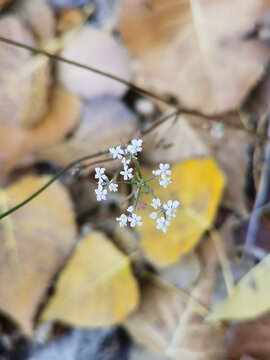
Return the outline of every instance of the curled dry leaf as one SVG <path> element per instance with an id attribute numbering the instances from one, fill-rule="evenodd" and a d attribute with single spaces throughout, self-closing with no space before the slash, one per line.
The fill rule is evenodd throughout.
<path id="1" fill-rule="evenodd" d="M 33 128 L 27 128 L 16 126 L 9 126 L 4 124 L 0 124 L 0 160 L 4 167 L 4 171 L 7 172 L 17 165 L 45 147 L 51 146 L 65 138 L 66 135 L 75 128 L 79 119 L 81 104 L 79 100 L 76 96 L 59 89 L 54 89 L 51 93 L 51 99 L 50 110 L 39 124 Z"/>
<path id="2" fill-rule="evenodd" d="M 172 183 L 165 189 L 161 187 L 157 180 L 151 188 L 154 193 L 162 202 L 170 199 L 179 200 L 181 204 L 178 210 L 176 218 L 173 219 L 166 234 L 155 228 L 155 222 L 148 216 L 152 211 L 149 205 L 145 212 L 144 225 L 139 229 L 141 236 L 141 245 L 148 259 L 156 265 L 161 267 L 170 265 L 176 261 L 180 257 L 192 249 L 198 242 L 204 232 L 211 227 L 225 184 L 225 180 L 224 176 L 215 162 L 210 158 L 204 159 L 191 159 L 172 167 Z M 140 199 L 148 204 L 152 202 L 150 194 L 144 194 Z M 143 170 L 143 178 L 149 178 L 153 175 L 151 172 Z"/>
<path id="3" fill-rule="evenodd" d="M 130 264 L 130 258 L 126 256 L 115 247 L 103 233 L 94 232 L 82 239 L 72 257 L 61 274 L 56 286 L 56 292 L 45 309 L 41 316 L 42 321 L 59 320 L 72 325 L 85 327 L 110 325 L 118 322 L 137 307 L 139 297 L 136 280 L 133 276 Z"/>
<path id="4" fill-rule="evenodd" d="M 93 28 L 86 24 L 82 29 L 73 34 L 62 51 L 61 56 L 70 60 L 79 62 L 84 65 L 90 66 L 117 76 L 127 81 L 130 81 L 132 75 L 128 56 L 124 48 L 109 34 Z M 127 86 L 116 81 L 90 71 L 62 63 L 58 63 L 58 79 L 68 90 L 77 94 L 87 100 L 97 96 L 109 95 L 117 97 L 121 97 L 127 90 Z"/>
<path id="5" fill-rule="evenodd" d="M 0 122 L 9 125 L 18 125 L 31 126 L 38 123 L 45 114 L 48 105 L 47 100 L 50 83 L 50 70 L 49 61 L 46 57 L 33 56 L 29 51 L 2 43 L 0 43 L 0 101 L 1 115 Z M 10 15 L 0 18 L 0 35 L 6 38 L 20 42 L 31 46 L 35 46 L 34 36 L 24 27 L 18 17 Z"/>
<path id="6" fill-rule="evenodd" d="M 209 306 L 215 281 L 215 271 L 217 262 L 215 252 L 209 239 L 202 246 L 203 268 L 197 284 L 193 288 L 189 301 L 186 294 L 183 298 L 183 293 L 177 288 L 172 287 L 161 279 L 148 274 L 142 284 L 141 301 L 138 309 L 135 313 L 130 315 L 124 324 L 133 337 L 140 343 L 148 347 L 153 351 L 166 358 L 170 359 L 193 360 L 215 360 L 222 359 L 224 346 L 225 329 L 217 325 L 204 324 L 204 315 L 207 311 L 200 303 L 207 307 Z"/>
<path id="7" fill-rule="evenodd" d="M 168 162 L 173 163 L 191 158 L 208 155 L 209 153 L 207 148 L 201 140 L 199 136 L 194 129 L 190 126 L 184 115 L 171 118 L 155 128 L 144 136 L 143 137 L 144 143 L 146 144 L 147 150 L 144 154 L 146 160 L 153 162 Z"/>
<path id="8" fill-rule="evenodd" d="M 230 321 L 251 320 L 267 313 L 270 309 L 270 302 L 269 298 L 270 286 L 269 280 L 270 274 L 270 255 L 268 255 L 257 265 L 242 278 L 234 289 L 229 298 L 215 304 L 207 319 L 210 321 L 215 321 L 219 320 Z"/>
<path id="9" fill-rule="evenodd" d="M 0 309 L 18 323 L 25 333 L 31 335 L 33 328 L 33 322 L 38 306 L 46 293 L 52 279 L 64 264 L 75 243 L 76 227 L 71 203 L 65 188 L 59 183 L 55 183 L 46 191 L 26 205 L 9 216 L 1 220 L 0 225 L 0 290 L 1 294 L 0 301 Z M 38 177 L 28 176 L 0 192 L 0 207 L 2 212 L 16 205 L 41 187 L 49 180 L 47 176 Z"/>
<path id="10" fill-rule="evenodd" d="M 262 0 L 224 0 L 220 1 L 210 0 L 199 1 L 179 0 L 123 0 L 120 12 L 119 29 L 127 47 L 139 60 L 139 84 L 156 89 L 176 96 L 184 106 L 196 109 L 207 114 L 219 113 L 238 108 L 247 94 L 263 74 L 265 61 L 269 60 L 269 48 L 261 42 L 251 39 L 247 40 L 246 35 L 270 8 L 269 2 Z"/>
<path id="11" fill-rule="evenodd" d="M 44 159 L 49 159 L 61 165 L 66 165 L 70 162 L 84 156 L 100 151 L 106 150 L 110 147 L 117 145 L 121 142 L 121 138 L 125 138 L 129 139 L 137 128 L 137 121 L 136 117 L 120 100 L 109 97 L 102 97 L 93 100 L 84 106 L 82 112 L 82 120 L 73 136 L 66 141 L 54 146 L 49 147 L 40 152 L 39 156 Z"/>

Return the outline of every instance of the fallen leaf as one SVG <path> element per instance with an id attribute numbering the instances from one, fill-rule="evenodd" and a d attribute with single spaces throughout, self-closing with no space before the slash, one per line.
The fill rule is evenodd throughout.
<path id="1" fill-rule="evenodd" d="M 56 286 L 56 292 L 45 309 L 41 316 L 41 321 L 59 320 L 74 326 L 88 327 L 110 325 L 118 322 L 124 318 L 127 314 L 136 309 L 139 296 L 136 281 L 132 273 L 130 263 L 130 258 L 126 256 L 122 253 L 108 240 L 104 234 L 97 232 L 93 232 L 81 240 L 74 254 L 61 274 Z"/>
<path id="2" fill-rule="evenodd" d="M 270 316 L 266 315 L 258 320 L 240 324 L 236 324 L 231 327 L 229 337 L 231 341 L 229 345 L 228 358 L 231 360 L 237 360 L 242 359 L 241 356 L 248 355 L 253 357 L 258 360 L 268 360 L 270 357 L 270 347 L 269 343 L 270 337 L 269 333 L 270 325 Z"/>
<path id="3" fill-rule="evenodd" d="M 120 7 L 119 24 L 120 33 L 128 49 L 138 60 L 138 77 L 137 81 L 139 85 L 154 88 L 159 91 L 176 96 L 185 107 L 192 108 L 208 114 L 221 113 L 238 108 L 241 103 L 251 89 L 263 75 L 264 69 L 264 62 L 269 59 L 269 49 L 265 43 L 252 39 L 247 40 L 246 36 L 254 26 L 270 9 L 270 4 L 262 0 L 223 0 L 219 1 L 209 0 L 200 1 L 176 0 L 123 0 Z"/>
<path id="4" fill-rule="evenodd" d="M 2 171 L 7 172 L 30 156 L 34 155 L 43 148 L 45 148 L 63 140 L 69 132 L 75 128 L 78 122 L 81 105 L 80 101 L 76 96 L 59 89 L 54 89 L 51 93 L 51 97 L 50 110 L 39 124 L 33 128 L 26 128 L 18 126 L 9 126 L 4 124 L 0 124 L 0 159 L 4 167 Z"/>
<path id="5" fill-rule="evenodd" d="M 119 145 L 121 138 L 129 139 L 137 128 L 138 124 L 136 117 L 120 100 L 109 97 L 102 97 L 93 100 L 84 106 L 82 110 L 82 118 L 77 130 L 68 140 L 51 147 L 44 148 L 39 154 L 40 158 L 56 162 L 58 164 L 64 166 L 73 161 L 81 157 L 100 151 L 106 150 L 112 146 Z"/>
<path id="6" fill-rule="evenodd" d="M 197 254 L 193 252 L 185 255 L 181 259 L 170 266 L 160 270 L 159 274 L 162 278 L 170 283 L 175 285 L 179 287 L 184 290 L 186 290 L 197 281 L 201 273 L 201 265 L 200 260 Z M 178 275 L 181 274 L 181 276 Z"/>
<path id="7" fill-rule="evenodd" d="M 229 186 L 226 187 L 222 201 L 225 206 L 241 215 L 246 215 L 247 211 L 244 193 L 246 183 L 248 163 L 248 153 L 247 149 L 248 145 L 248 140 L 245 134 L 239 132 L 233 129 L 231 129 L 220 123 L 210 124 L 202 118 L 188 116 L 189 124 L 193 127 L 200 138 L 201 142 L 207 146 L 209 150 L 209 155 L 214 158 L 222 169 L 226 176 Z M 214 126 L 223 128 L 223 132 L 221 132 L 219 137 L 214 135 Z"/>
<path id="8" fill-rule="evenodd" d="M 13 13 L 15 13 L 30 27 L 32 31 L 38 39 L 43 41 L 47 41 L 54 38 L 55 32 L 55 26 L 56 28 L 54 14 L 50 6 L 46 2 L 46 0 L 21 0 L 13 9 Z"/>
<path id="9" fill-rule="evenodd" d="M 117 76 L 127 81 L 131 80 L 132 75 L 128 55 L 124 48 L 111 36 L 106 33 L 85 24 L 85 26 L 74 34 L 73 34 L 62 51 L 61 56 L 70 60 L 79 62 L 84 65 L 90 66 Z M 109 78 L 90 71 L 62 63 L 58 63 L 58 79 L 60 83 L 70 91 L 80 96 L 86 100 L 90 100 L 94 97 L 108 95 L 120 97 L 126 92 L 127 86 Z"/>
<path id="10" fill-rule="evenodd" d="M 207 148 L 200 138 L 196 131 L 189 124 L 185 116 L 177 116 L 168 120 L 151 131 L 144 136 L 142 138 L 146 146 L 146 150 L 144 154 L 145 159 L 152 162 L 166 162 L 174 163 L 178 161 L 182 161 L 194 157 L 200 157 L 205 156 L 210 153 Z"/>
<path id="11" fill-rule="evenodd" d="M 0 123 L 4 123 L 11 126 L 17 125 L 32 126 L 38 123 L 46 113 L 48 104 L 47 99 L 49 93 L 50 79 L 50 68 L 48 58 L 32 55 L 29 51 L 16 47 L 2 43 L 0 43 L 0 102 L 1 114 Z M 0 36 L 35 47 L 34 37 L 16 16 L 11 15 L 0 18 Z"/>
<path id="12" fill-rule="evenodd" d="M 197 284 L 193 287 L 189 301 L 186 294 L 185 298 L 178 288 L 173 287 L 158 277 L 149 275 L 145 278 L 142 284 L 141 295 L 141 301 L 138 310 L 132 314 L 125 320 L 124 325 L 133 337 L 140 343 L 146 346 L 156 353 L 169 359 L 193 360 L 217 360 L 223 358 L 224 346 L 225 328 L 212 324 L 205 324 L 203 312 L 207 313 L 206 309 L 202 307 L 203 311 L 199 313 L 195 304 L 201 303 L 205 306 L 209 306 L 215 281 L 215 271 L 217 263 L 215 251 L 209 239 L 202 244 L 202 248 L 203 268 Z"/>
<path id="13" fill-rule="evenodd" d="M 235 287 L 229 298 L 215 304 L 207 319 L 209 321 L 215 321 L 219 320 L 228 321 L 240 321 L 254 319 L 270 311 L 269 293 L 270 289 L 269 279 L 270 273 L 270 256 L 268 255 L 257 265 L 243 277 Z"/>
<path id="14" fill-rule="evenodd" d="M 0 0 L 0 11 L 12 1 L 13 0 Z"/>
<path id="15" fill-rule="evenodd" d="M 69 30 L 78 26 L 82 26 L 80 25 L 83 24 L 84 20 L 83 12 L 79 9 L 75 8 L 63 8 L 60 12 L 58 16 L 57 23 L 57 28 L 58 32 L 61 32 Z"/>
<path id="16" fill-rule="evenodd" d="M 75 243 L 76 227 L 71 203 L 66 190 L 60 183 L 55 183 L 28 204 L 0 221 L 0 290 L 1 294 L 0 301 L 0 309 L 18 323 L 24 332 L 29 335 L 32 333 L 34 320 L 38 306 L 41 302 L 52 279 L 64 264 Z M 13 185 L 0 191 L 0 202 L 1 212 L 5 211 L 24 200 L 41 187 L 50 179 L 46 176 L 38 177 L 28 176 Z"/>
<path id="17" fill-rule="evenodd" d="M 209 157 L 204 159 L 191 159 L 172 167 L 172 183 L 165 189 L 159 185 L 158 181 L 152 182 L 154 185 L 150 186 L 153 193 L 163 201 L 174 200 L 179 200 L 181 203 L 176 218 L 172 220 L 171 224 L 166 234 L 155 228 L 156 224 L 154 220 L 150 219 L 147 215 L 154 210 L 149 206 L 147 207 L 143 227 L 139 229 L 141 236 L 141 245 L 148 259 L 156 265 L 162 267 L 167 266 L 175 262 L 180 257 L 194 248 L 205 231 L 211 227 L 225 184 L 225 178 L 215 162 Z M 148 204 L 152 202 L 151 194 L 142 195 L 141 200 Z M 143 178 L 150 178 L 153 174 L 147 170 L 143 171 Z"/>

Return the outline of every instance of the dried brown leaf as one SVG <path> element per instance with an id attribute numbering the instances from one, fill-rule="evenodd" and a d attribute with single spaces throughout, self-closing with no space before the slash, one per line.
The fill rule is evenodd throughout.
<path id="1" fill-rule="evenodd" d="M 9 125 L 18 125 L 31 126 L 37 124 L 45 114 L 47 109 L 47 99 L 49 91 L 50 81 L 50 70 L 49 61 L 46 57 L 33 56 L 29 51 L 2 43 L 0 43 L 0 103 L 1 115 L 0 122 Z M 0 35 L 6 38 L 20 42 L 31 46 L 35 46 L 34 37 L 16 16 L 11 15 L 0 18 Z"/>
<path id="2" fill-rule="evenodd" d="M 270 316 L 268 315 L 256 321 L 247 322 L 247 323 L 233 325 L 230 331 L 230 337 L 229 352 L 228 356 L 229 360 L 237 360 L 242 359 L 242 356 L 247 355 L 252 357 L 258 360 L 268 360 L 270 357 Z"/>
<path id="3" fill-rule="evenodd" d="M 4 124 L 0 124 L 0 159 L 4 164 L 4 171 L 7 172 L 20 162 L 23 161 L 40 150 L 45 147 L 51 146 L 65 138 L 66 135 L 75 128 L 79 119 L 80 105 L 80 101 L 76 96 L 59 89 L 54 89 L 51 94 L 52 101 L 51 102 L 50 110 L 40 123 L 34 128 L 29 129 L 17 126 L 9 126 Z"/>
<path id="4" fill-rule="evenodd" d="M 61 165 L 66 165 L 70 162 L 79 158 L 98 151 L 107 150 L 109 147 L 117 145 L 121 142 L 121 138 L 129 139 L 137 128 L 137 120 L 134 114 L 120 101 L 116 99 L 108 97 L 96 99 L 84 106 L 82 112 L 82 118 L 77 130 L 68 140 L 57 145 L 45 148 L 40 152 L 39 156 L 44 159 L 49 159 Z"/>
<path id="5" fill-rule="evenodd" d="M 197 301 L 208 307 L 209 306 L 215 280 L 215 271 L 217 263 L 215 251 L 210 241 L 205 241 L 201 247 L 202 253 L 203 267 L 202 272 L 197 284 L 193 289 L 191 297 L 189 301 L 178 290 L 151 277 L 146 278 L 142 285 L 142 289 L 141 302 L 138 310 L 127 319 L 124 323 L 130 333 L 139 342 L 145 345 L 155 352 L 161 355 L 167 355 L 168 358 L 186 360 L 186 359 L 207 360 L 211 359 L 215 360 L 222 359 L 222 355 L 224 351 L 224 343 L 225 329 L 219 326 L 206 324 L 203 321 L 202 313 L 208 312 L 202 307 L 199 307 L 201 315 L 197 312 L 198 306 Z"/>
<path id="6" fill-rule="evenodd" d="M 191 158 L 200 157 L 209 155 L 209 151 L 200 138 L 196 131 L 189 124 L 185 116 L 176 116 L 166 121 L 162 124 L 155 128 L 144 136 L 142 137 L 145 144 L 145 148 L 144 157 L 149 161 L 157 163 L 164 162 L 168 162 L 173 163 Z"/>
<path id="7" fill-rule="evenodd" d="M 269 48 L 264 44 L 253 39 L 246 40 L 246 35 L 270 8 L 270 4 L 263 0 L 224 0 L 220 1 L 210 0 L 199 1 L 179 0 L 123 0 L 120 12 L 119 29 L 127 47 L 139 59 L 139 84 L 156 89 L 176 96 L 184 106 L 196 109 L 208 114 L 219 113 L 238 108 L 249 91 L 253 87 L 263 74 L 263 66 L 265 61 L 269 59 Z"/>

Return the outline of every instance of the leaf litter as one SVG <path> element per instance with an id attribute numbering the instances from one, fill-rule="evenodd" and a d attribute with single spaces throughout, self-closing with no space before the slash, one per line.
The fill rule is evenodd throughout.
<path id="1" fill-rule="evenodd" d="M 0 238 L 2 249 L 0 284 L 1 331 L 12 345 L 4 349 L 10 356 L 13 348 L 19 353 L 15 333 L 5 331 L 12 321 L 21 335 L 26 333 L 31 353 L 40 326 L 50 324 L 50 330 L 44 341 L 45 355 L 61 356 L 69 346 L 65 341 L 52 349 L 60 325 L 66 337 L 69 328 L 78 339 L 81 326 L 92 342 L 98 344 L 99 336 L 90 338 L 91 328 L 124 325 L 130 337 L 141 345 L 131 345 L 127 339 L 117 344 L 124 352 L 110 352 L 126 360 L 166 358 L 171 359 L 242 359 L 247 356 L 267 360 L 269 356 L 267 345 L 268 317 L 269 308 L 266 258 L 249 266 L 250 270 L 239 282 L 232 265 L 237 258 L 236 245 L 229 234 L 234 231 L 231 222 L 228 233 L 221 233 L 228 214 L 241 224 L 248 221 L 260 179 L 265 150 L 263 141 L 269 110 L 267 95 L 269 44 L 267 15 L 270 9 L 266 2 L 254 0 L 220 1 L 125 0 L 117 2 L 74 2 L 66 0 L 47 2 L 41 0 L 27 2 L 5 9 L 12 1 L 0 1 L 0 32 L 2 36 L 36 47 L 40 47 L 76 61 L 105 70 L 156 93 L 153 98 L 163 98 L 164 105 L 156 100 L 151 106 L 138 104 L 145 99 L 121 83 L 13 46 L 1 43 L 0 122 L 1 210 L 6 210 L 29 196 L 50 178 L 38 173 L 42 166 L 52 169 L 65 166 L 78 158 L 142 137 L 146 152 L 141 159 L 146 175 L 159 163 L 170 163 L 176 176 L 165 191 L 182 203 L 175 224 L 163 238 L 147 220 L 141 230 L 120 231 L 115 219 L 132 194 L 132 186 L 123 186 L 102 206 L 80 186 L 80 178 L 93 191 L 94 166 L 78 167 L 28 204 L 0 221 Z M 257 234 L 266 238 L 246 250 L 250 256 L 266 252 L 260 248 L 269 236 L 267 199 Z M 73 359 L 82 359 L 83 342 L 78 341 Z M 108 164 L 108 170 L 113 179 L 119 168 L 119 162 Z M 170 118 L 169 114 L 177 101 L 183 108 Z M 139 202 L 139 216 L 149 211 L 143 200 Z M 217 283 L 224 282 L 230 295 L 226 298 Z M 61 182 L 71 188 L 69 177 L 73 177 L 72 199 Z M 65 24 L 58 26 L 64 13 L 72 15 Z M 101 351 L 98 356 L 103 360 L 107 353 Z M 244 271 L 247 267 L 239 263 L 238 267 Z M 212 324 L 204 319 L 216 320 Z M 221 272 L 225 280 L 217 276 Z"/>

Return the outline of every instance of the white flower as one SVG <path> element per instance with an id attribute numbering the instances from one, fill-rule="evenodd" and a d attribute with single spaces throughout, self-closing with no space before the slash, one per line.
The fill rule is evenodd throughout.
<path id="1" fill-rule="evenodd" d="M 133 227 L 135 227 L 135 225 L 142 226 L 143 224 L 141 220 L 141 216 L 137 216 L 134 212 L 129 218 L 128 216 L 128 221 L 130 222 L 130 226 Z"/>
<path id="2" fill-rule="evenodd" d="M 166 175 L 171 175 L 172 171 L 171 173 L 171 170 L 169 170 L 170 166 L 167 162 L 167 164 L 160 163 L 159 167 L 161 172 L 161 178 L 165 179 L 166 177 Z"/>
<path id="3" fill-rule="evenodd" d="M 142 146 L 141 148 L 143 141 L 141 139 L 137 140 L 138 139 L 133 139 L 131 142 L 131 144 L 127 146 L 126 153 L 129 153 L 133 155 L 134 155 L 138 154 L 136 153 L 142 151 Z"/>
<path id="4" fill-rule="evenodd" d="M 133 213 L 134 211 L 134 207 L 133 206 L 129 206 L 127 209 L 128 212 Z"/>
<path id="5" fill-rule="evenodd" d="M 154 198 L 152 201 L 151 206 L 155 209 L 156 209 L 161 206 L 161 202 L 159 198 Z"/>
<path id="6" fill-rule="evenodd" d="M 164 203 L 163 207 L 165 210 L 166 215 L 169 221 L 173 218 L 177 216 L 175 214 L 177 210 L 177 209 L 180 204 L 180 202 L 176 200 L 174 201 L 170 200 L 166 203 Z"/>
<path id="7" fill-rule="evenodd" d="M 130 163 L 130 159 L 127 159 L 123 157 L 121 161 L 123 163 L 124 167 L 128 167 L 126 166 Z"/>
<path id="8" fill-rule="evenodd" d="M 114 159 L 119 158 L 117 159 L 122 159 L 123 156 L 122 155 L 124 154 L 124 150 L 120 147 L 122 146 L 118 146 L 115 148 L 110 148 L 109 150 L 113 158 Z"/>
<path id="9" fill-rule="evenodd" d="M 171 179 L 172 178 L 169 178 L 165 177 L 165 178 L 159 180 L 159 184 L 165 188 L 172 182 Z"/>
<path id="10" fill-rule="evenodd" d="M 102 185 L 99 184 L 97 189 L 95 189 L 95 192 L 97 196 L 97 201 L 106 200 L 107 190 L 105 189 L 103 189 Z"/>
<path id="11" fill-rule="evenodd" d="M 126 166 L 125 166 L 123 171 L 120 172 L 121 176 L 122 174 L 124 178 L 124 180 L 127 180 L 133 177 L 132 173 L 133 169 L 134 168 L 129 168 Z"/>
<path id="12" fill-rule="evenodd" d="M 163 217 L 156 220 L 156 221 L 158 225 L 157 224 L 156 228 L 161 230 L 165 233 L 167 232 L 167 228 L 170 224 L 170 222 L 168 221 Z"/>
<path id="13" fill-rule="evenodd" d="M 166 175 L 171 175 L 171 170 L 169 170 L 170 165 L 169 164 L 165 164 L 161 163 L 159 165 L 159 169 L 152 171 L 152 172 L 155 176 L 159 176 L 163 179 L 166 179 Z"/>
<path id="14" fill-rule="evenodd" d="M 161 170 L 159 169 L 157 170 L 152 171 L 152 173 L 156 176 L 160 176 L 161 172 Z"/>
<path id="15" fill-rule="evenodd" d="M 148 216 L 152 219 L 156 219 L 158 215 L 158 213 L 157 212 L 153 212 Z"/>
<path id="16" fill-rule="evenodd" d="M 106 175 L 105 174 L 105 168 L 101 168 L 97 167 L 96 169 L 95 167 L 95 173 L 96 171 L 95 178 L 99 179 L 99 183 L 103 181 L 103 180 L 107 180 L 108 179 Z"/>
<path id="17" fill-rule="evenodd" d="M 123 227 L 127 225 L 127 219 L 128 219 L 126 215 L 124 214 L 120 215 L 122 216 L 116 218 L 117 222 L 118 220 L 120 224 L 119 223 L 120 227 Z"/>
<path id="18" fill-rule="evenodd" d="M 118 190 L 118 184 L 116 184 L 112 182 L 111 182 L 108 187 L 110 188 L 108 189 L 112 192 L 113 190 L 113 192 L 117 192 Z"/>

